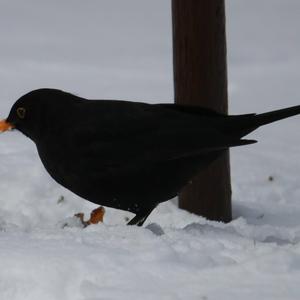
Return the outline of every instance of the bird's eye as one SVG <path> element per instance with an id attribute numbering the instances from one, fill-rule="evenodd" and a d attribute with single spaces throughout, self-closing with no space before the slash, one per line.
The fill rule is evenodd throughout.
<path id="1" fill-rule="evenodd" d="M 18 107 L 16 111 L 17 113 L 17 114 L 20 119 L 24 119 L 25 118 L 26 110 L 24 107 L 19 107 L 19 109 Z"/>

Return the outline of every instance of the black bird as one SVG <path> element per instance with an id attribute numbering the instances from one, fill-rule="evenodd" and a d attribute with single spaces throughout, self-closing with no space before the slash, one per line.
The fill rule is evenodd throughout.
<path id="1" fill-rule="evenodd" d="M 150 213 L 158 204 L 174 197 L 191 179 L 199 170 L 206 167 L 224 151 L 230 147 L 250 144 L 257 141 L 241 139 L 246 135 L 261 126 L 300 113 L 300 106 L 292 107 L 262 114 L 251 114 L 231 116 L 223 115 L 207 109 L 173 104 L 150 104 L 126 101 L 108 100 L 89 100 L 55 89 L 37 89 L 23 96 L 14 104 L 7 119 L 0 122 L 0 131 L 16 128 L 35 142 L 41 160 L 49 174 L 60 184 L 85 199 L 101 205 L 129 211 L 137 215 L 128 224 L 141 226 Z"/>

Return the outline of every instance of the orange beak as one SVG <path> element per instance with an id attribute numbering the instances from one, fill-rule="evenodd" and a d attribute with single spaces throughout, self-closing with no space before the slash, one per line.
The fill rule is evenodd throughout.
<path id="1" fill-rule="evenodd" d="M 0 123 L 0 133 L 5 131 L 10 130 L 14 128 L 14 126 L 5 120 L 1 120 Z"/>

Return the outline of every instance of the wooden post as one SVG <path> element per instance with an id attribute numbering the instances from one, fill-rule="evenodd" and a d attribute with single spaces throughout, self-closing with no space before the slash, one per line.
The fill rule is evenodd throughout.
<path id="1" fill-rule="evenodd" d="M 173 40 L 174 84 L 176 103 L 188 105 L 197 105 L 209 108 L 222 113 L 228 112 L 227 92 L 226 36 L 225 31 L 225 7 L 224 0 L 172 0 Z M 191 185 L 186 186 L 179 197 L 179 207 L 211 219 L 226 222 L 231 220 L 231 195 L 229 153 L 228 151 L 208 168 L 200 172 Z"/>

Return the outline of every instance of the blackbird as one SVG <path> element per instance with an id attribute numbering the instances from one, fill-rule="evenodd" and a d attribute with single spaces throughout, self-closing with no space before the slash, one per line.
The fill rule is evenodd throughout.
<path id="1" fill-rule="evenodd" d="M 158 204 L 176 196 L 198 171 L 206 167 L 230 147 L 255 143 L 255 140 L 241 139 L 260 126 L 300 113 L 300 105 L 266 113 L 228 116 L 200 107 L 171 104 L 150 104 L 139 102 L 112 100 L 88 100 L 60 90 L 52 89 L 37 89 L 19 98 L 12 107 L 7 119 L 0 122 L 0 131 L 16 128 L 36 143 L 39 156 L 45 168 L 57 182 L 81 197 L 97 204 L 132 212 L 136 215 L 128 224 L 141 226 L 151 212 Z"/>

